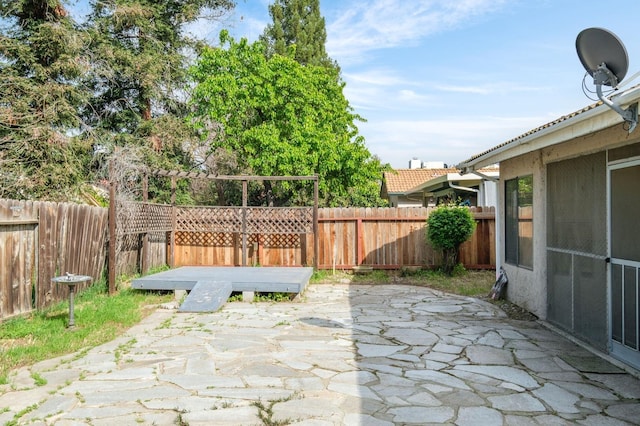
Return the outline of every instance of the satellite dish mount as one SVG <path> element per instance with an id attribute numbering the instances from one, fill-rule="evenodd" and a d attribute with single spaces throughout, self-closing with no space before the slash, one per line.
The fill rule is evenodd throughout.
<path id="1" fill-rule="evenodd" d="M 598 98 L 606 105 L 618 113 L 629 125 L 629 134 L 635 129 L 638 121 L 638 103 L 633 104 L 625 110 L 618 104 L 603 94 L 602 85 L 616 89 L 627 73 L 628 67 L 628 58 L 626 50 L 623 44 L 613 33 L 601 28 L 589 28 L 580 32 L 576 40 L 577 53 L 582 64 L 586 70 L 593 78 Z"/>

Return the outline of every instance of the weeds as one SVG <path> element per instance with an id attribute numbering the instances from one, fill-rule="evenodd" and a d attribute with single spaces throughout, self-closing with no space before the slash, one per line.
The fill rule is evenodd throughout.
<path id="1" fill-rule="evenodd" d="M 180 426 L 189 426 L 189 423 L 184 420 L 182 416 L 182 413 L 178 413 L 178 415 L 175 421 L 174 422 L 175 425 Z"/>
<path id="2" fill-rule="evenodd" d="M 292 421 L 291 419 L 277 420 L 273 420 L 273 408 L 275 404 L 289 401 L 291 400 L 300 398 L 299 394 L 296 391 L 289 396 L 274 400 L 269 401 L 266 405 L 261 401 L 255 401 L 250 404 L 258 409 L 258 416 L 265 426 L 282 426 L 290 424 Z"/>
<path id="3" fill-rule="evenodd" d="M 31 375 L 32 379 L 33 379 L 36 386 L 43 386 L 47 384 L 47 380 L 40 375 L 40 374 L 36 372 L 32 372 Z"/>
<path id="4" fill-rule="evenodd" d="M 242 292 L 232 292 L 231 296 L 227 299 L 227 302 L 241 302 L 243 301 L 243 297 Z"/>
<path id="5" fill-rule="evenodd" d="M 407 268 L 400 271 L 392 271 L 376 270 L 363 274 L 355 274 L 350 272 L 338 271 L 334 273 L 330 270 L 316 271 L 311 278 L 311 283 L 322 284 L 340 283 L 381 285 L 385 284 L 403 284 L 427 287 L 449 293 L 467 296 L 487 296 L 495 280 L 495 271 L 469 271 L 460 265 L 454 268 L 453 276 L 448 276 L 442 272 L 437 270 L 421 269 L 415 270 Z"/>
<path id="6" fill-rule="evenodd" d="M 423 286 L 454 294 L 469 296 L 486 296 L 489 292 L 495 280 L 495 271 L 468 271 L 459 266 L 454 269 L 453 275 L 449 276 L 440 271 L 434 270 L 405 271 L 401 272 L 401 282 L 407 284 Z"/>
<path id="7" fill-rule="evenodd" d="M 135 344 L 137 341 L 134 337 L 127 342 L 118 346 L 115 351 L 115 362 L 117 363 L 122 359 L 122 355 L 128 353 Z"/>
<path id="8" fill-rule="evenodd" d="M 166 329 L 170 327 L 172 322 L 172 318 L 168 318 L 166 319 L 155 328 L 157 329 Z"/>
<path id="9" fill-rule="evenodd" d="M 5 422 L 5 426 L 14 426 L 19 424 L 18 420 L 25 415 L 33 411 L 38 408 L 38 404 L 37 403 L 31 405 L 27 407 L 15 414 L 13 420 L 6 423 Z"/>
<path id="10" fill-rule="evenodd" d="M 68 302 L 62 302 L 44 310 L 33 313 L 29 316 L 14 318 L 2 323 L 0 330 L 0 384 L 6 384 L 8 374 L 11 370 L 63 355 L 80 351 L 79 356 L 85 355 L 88 347 L 92 347 L 112 340 L 128 328 L 134 325 L 151 312 L 154 306 L 167 301 L 172 295 L 126 289 L 112 296 L 107 293 L 105 284 L 97 283 L 78 294 L 75 301 L 76 327 L 71 331 L 65 326 L 68 315 Z"/>
<path id="11" fill-rule="evenodd" d="M 294 294 L 290 293 L 274 292 L 255 292 L 254 302 L 278 302 L 291 301 Z"/>

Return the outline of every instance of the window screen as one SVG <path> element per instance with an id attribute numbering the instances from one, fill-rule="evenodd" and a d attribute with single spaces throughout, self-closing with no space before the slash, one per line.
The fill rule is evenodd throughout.
<path id="1" fill-rule="evenodd" d="M 606 349 L 607 335 L 607 282 L 605 257 L 607 252 L 606 187 L 606 156 L 603 152 L 548 164 L 547 169 L 547 319 L 600 349 Z"/>
<path id="2" fill-rule="evenodd" d="M 532 269 L 533 263 L 533 175 L 530 175 L 505 181 L 505 262 Z"/>

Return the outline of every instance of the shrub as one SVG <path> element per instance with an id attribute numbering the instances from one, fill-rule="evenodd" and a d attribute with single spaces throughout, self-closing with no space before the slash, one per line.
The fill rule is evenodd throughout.
<path id="1" fill-rule="evenodd" d="M 469 208 L 465 206 L 460 206 L 453 204 L 442 204 L 432 211 L 427 219 L 427 239 L 435 249 L 442 250 L 443 256 L 443 263 L 441 267 L 446 274 L 452 275 L 454 269 L 458 263 L 458 253 L 460 245 L 469 239 L 475 230 L 476 223 Z"/>

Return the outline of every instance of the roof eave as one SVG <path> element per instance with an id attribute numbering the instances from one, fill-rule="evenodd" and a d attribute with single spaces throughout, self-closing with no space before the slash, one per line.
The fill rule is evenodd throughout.
<path id="1" fill-rule="evenodd" d="M 567 141 L 579 137 L 596 132 L 621 123 L 621 117 L 607 106 L 601 104 L 591 108 L 587 107 L 584 112 L 577 113 L 576 115 L 515 139 L 511 142 L 495 148 L 461 163 L 456 166 L 464 174 L 494 164 L 498 164 L 502 161 L 539 149 Z M 640 87 L 637 86 L 616 96 L 616 102 L 624 107 L 637 101 L 640 97 Z"/>
<path id="2" fill-rule="evenodd" d="M 408 190 L 407 189 L 407 194 L 426 191 L 427 192 L 432 192 L 432 187 L 436 187 L 442 183 L 449 182 L 453 180 L 460 181 L 474 181 L 478 180 L 482 182 L 483 178 L 477 177 L 471 177 L 463 175 L 459 173 L 447 173 L 447 174 L 436 177 L 430 180 Z M 491 171 L 486 174 L 493 176 L 498 176 L 500 172 L 494 171 L 496 172 Z"/>

